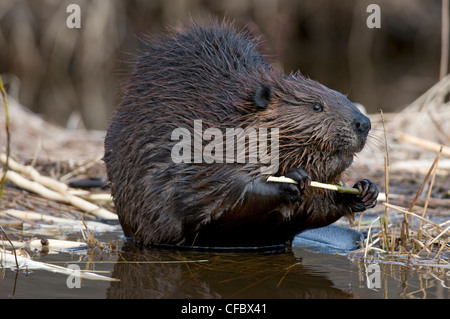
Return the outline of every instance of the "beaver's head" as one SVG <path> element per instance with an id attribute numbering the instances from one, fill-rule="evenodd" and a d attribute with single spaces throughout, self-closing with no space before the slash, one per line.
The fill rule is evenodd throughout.
<path id="1" fill-rule="evenodd" d="M 263 125 L 269 127 L 279 128 L 279 153 L 280 173 L 284 174 L 289 167 L 301 167 L 308 171 L 314 180 L 333 183 L 340 178 L 341 173 L 351 165 L 354 155 L 362 150 L 365 144 L 371 125 L 369 118 L 364 115 L 343 95 L 299 74 L 294 74 L 287 77 L 281 77 L 271 83 L 265 83 L 255 87 L 254 102 L 259 109 L 256 113 L 257 121 Z"/>

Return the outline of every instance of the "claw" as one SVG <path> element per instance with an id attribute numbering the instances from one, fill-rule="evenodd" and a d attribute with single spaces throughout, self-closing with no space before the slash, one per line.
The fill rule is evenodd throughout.
<path id="1" fill-rule="evenodd" d="M 305 189 L 311 185 L 311 178 L 307 172 L 302 169 L 296 168 L 291 168 L 288 172 L 285 177 L 292 179 L 298 183 L 296 184 L 286 183 L 282 183 L 282 189 L 287 192 L 289 197 L 291 201 L 298 201 L 305 190 Z"/>
<path id="2" fill-rule="evenodd" d="M 379 191 L 376 185 L 372 181 L 368 179 L 363 180 L 358 182 L 353 187 L 361 190 L 361 194 L 354 197 L 353 203 L 351 205 L 353 211 L 358 212 L 366 210 L 366 209 L 375 207 L 377 203 L 377 199 Z"/>

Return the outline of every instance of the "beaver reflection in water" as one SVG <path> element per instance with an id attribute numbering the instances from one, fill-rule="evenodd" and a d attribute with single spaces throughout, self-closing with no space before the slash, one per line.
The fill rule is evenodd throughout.
<path id="1" fill-rule="evenodd" d="M 279 73 L 257 49 L 257 42 L 244 32 L 237 32 L 228 23 L 220 24 L 213 23 L 207 27 L 194 24 L 174 30 L 169 36 L 150 40 L 143 54 L 138 58 L 119 107 L 113 117 L 105 139 L 105 161 L 117 212 L 125 234 L 141 245 L 163 244 L 190 247 L 258 247 L 288 244 L 296 235 L 304 230 L 331 224 L 343 216 L 353 214 L 375 206 L 378 190 L 375 184 L 366 178 L 353 186 L 361 190 L 361 195 L 342 194 L 331 191 L 309 187 L 311 180 L 327 183 L 340 183 L 342 174 L 352 163 L 354 154 L 362 150 L 371 127 L 370 121 L 343 95 L 297 73 L 288 75 Z M 180 141 L 170 138 L 176 128 L 185 128 L 192 133 L 194 120 L 201 120 L 203 129 L 218 128 L 223 131 L 227 128 L 279 128 L 279 169 L 271 175 L 290 177 L 299 184 L 266 182 L 268 175 L 260 172 L 265 163 L 250 161 L 239 163 L 173 162 L 171 155 L 172 148 Z"/>

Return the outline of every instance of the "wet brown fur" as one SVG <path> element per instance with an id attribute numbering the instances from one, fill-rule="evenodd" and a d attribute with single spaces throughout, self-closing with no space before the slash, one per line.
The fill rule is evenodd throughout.
<path id="1" fill-rule="evenodd" d="M 244 32 L 236 32 L 230 24 L 213 24 L 205 27 L 195 24 L 175 30 L 168 36 L 151 40 L 147 43 L 145 51 L 138 59 L 130 80 L 125 88 L 121 104 L 113 118 L 105 140 L 105 161 L 117 212 L 126 235 L 143 245 L 164 244 L 181 246 L 234 247 L 254 247 L 285 244 L 302 230 L 326 225 L 354 212 L 347 196 L 329 191 L 307 188 L 298 201 L 288 200 L 282 185 L 265 182 L 266 177 L 258 173 L 262 163 L 231 164 L 225 163 L 176 164 L 171 159 L 171 149 L 178 141 L 171 141 L 171 132 L 177 128 L 187 128 L 192 132 L 193 120 L 203 120 L 203 131 L 207 128 L 280 128 L 280 169 L 275 175 L 285 175 L 290 168 L 302 168 L 317 182 L 338 183 L 344 170 L 350 165 L 353 154 L 364 148 L 367 132 L 362 133 L 355 129 L 355 121 L 363 116 L 344 96 L 297 73 L 288 75 L 280 74 L 257 49 L 258 43 Z M 270 86 L 271 94 L 268 105 L 261 107 L 255 104 L 255 92 L 262 85 Z M 314 104 L 324 107 L 320 113 L 313 110 Z"/>

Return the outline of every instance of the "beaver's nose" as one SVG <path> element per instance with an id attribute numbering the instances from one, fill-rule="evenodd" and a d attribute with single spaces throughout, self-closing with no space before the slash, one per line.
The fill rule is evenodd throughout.
<path id="1" fill-rule="evenodd" d="M 360 113 L 361 114 L 356 115 L 353 120 L 353 127 L 355 131 L 356 132 L 361 135 L 367 135 L 371 128 L 371 123 L 369 118 L 364 115 Z"/>

